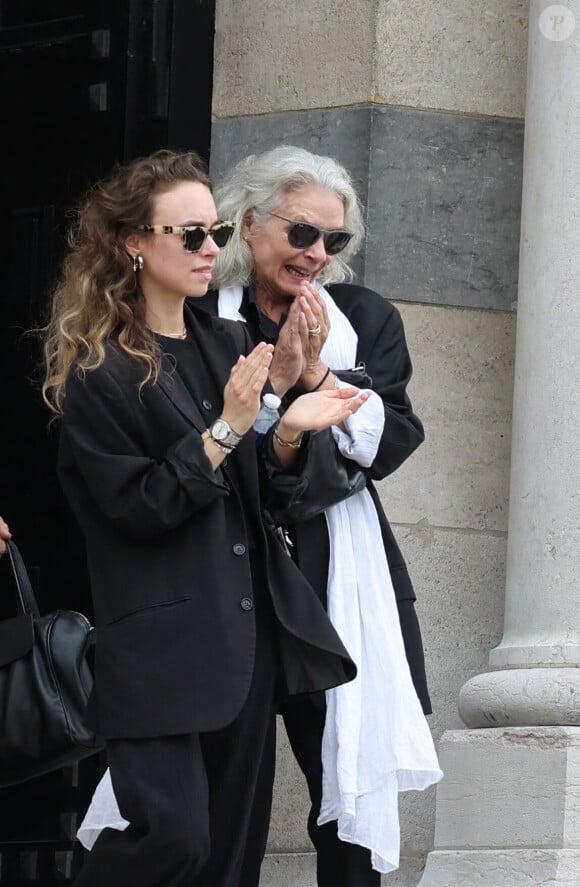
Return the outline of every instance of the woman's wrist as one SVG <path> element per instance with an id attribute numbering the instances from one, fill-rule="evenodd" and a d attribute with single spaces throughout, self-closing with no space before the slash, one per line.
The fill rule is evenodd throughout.
<path id="1" fill-rule="evenodd" d="M 326 364 L 320 361 L 316 365 L 303 367 L 300 379 L 301 382 L 307 392 L 315 390 L 319 390 L 323 383 L 325 378 L 330 371 L 330 369 Z"/>
<path id="2" fill-rule="evenodd" d="M 321 377 L 317 384 L 313 387 L 309 387 L 307 390 L 308 393 L 312 393 L 316 391 L 321 390 L 324 384 L 327 380 L 331 372 L 329 366 Z"/>
<path id="3" fill-rule="evenodd" d="M 334 374 L 330 368 L 321 363 L 315 373 L 308 372 L 302 374 L 301 380 L 307 393 L 311 393 L 322 390 L 334 390 L 338 388 L 340 380 Z"/>
<path id="4" fill-rule="evenodd" d="M 297 431 L 294 429 L 290 429 L 280 420 L 272 430 L 272 448 L 281 466 L 286 470 L 291 470 L 296 463 L 298 459 L 304 435 L 304 431 Z"/>
<path id="5" fill-rule="evenodd" d="M 281 419 L 275 424 L 273 431 L 273 439 L 281 448 L 300 449 L 304 435 L 304 430 L 298 430 L 285 427 L 283 419 Z"/>
<path id="6" fill-rule="evenodd" d="M 306 393 L 313 393 L 317 391 L 328 390 L 337 390 L 340 386 L 340 379 L 327 367 L 315 386 L 309 385 L 305 382 L 303 383 L 306 389 Z"/>
<path id="7" fill-rule="evenodd" d="M 212 438 L 208 429 L 201 434 L 204 451 L 214 470 L 218 468 L 227 457 L 224 448 L 216 445 L 216 443 Z"/>
<path id="8" fill-rule="evenodd" d="M 275 394 L 281 398 L 283 398 L 292 386 L 288 383 L 288 379 L 283 375 L 277 375 L 271 372 L 269 374 L 269 380 Z"/>

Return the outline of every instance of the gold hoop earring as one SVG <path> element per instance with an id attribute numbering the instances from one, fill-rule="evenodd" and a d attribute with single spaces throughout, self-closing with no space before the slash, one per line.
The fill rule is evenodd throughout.
<path id="1" fill-rule="evenodd" d="M 144 264 L 144 260 L 141 255 L 137 255 L 133 257 L 132 265 L 133 270 L 136 274 L 143 270 Z"/>

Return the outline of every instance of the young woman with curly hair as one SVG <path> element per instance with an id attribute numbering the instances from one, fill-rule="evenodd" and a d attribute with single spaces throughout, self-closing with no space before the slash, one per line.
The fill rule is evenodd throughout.
<path id="1" fill-rule="evenodd" d="M 320 689 L 351 680 L 356 670 L 315 593 L 283 549 L 263 515 L 270 495 L 280 503 L 297 488 L 308 460 L 313 432 L 331 436 L 328 428 L 353 414 L 367 398 L 354 388 L 299 397 L 257 448 L 252 429 L 272 358 L 272 345 L 252 345 L 242 325 L 212 318 L 194 304 L 206 292 L 218 253 L 233 231 L 232 223 L 218 219 L 207 172 L 197 154 L 164 150 L 121 167 L 90 192 L 79 209 L 46 333 L 45 399 L 61 423 L 58 470 L 62 485 L 85 536 L 96 623 L 95 683 L 87 718 L 106 741 L 113 788 L 124 823 L 100 832 L 78 878 L 76 887 L 256 887 L 267 833 L 277 696 Z"/>

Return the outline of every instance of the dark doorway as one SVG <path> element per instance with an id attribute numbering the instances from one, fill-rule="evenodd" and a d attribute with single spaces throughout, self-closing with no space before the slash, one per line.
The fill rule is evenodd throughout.
<path id="1" fill-rule="evenodd" d="M 44 322 L 48 295 L 62 256 L 70 206 L 93 181 L 109 172 L 115 162 L 138 156 L 162 146 L 193 148 L 209 160 L 214 21 L 214 0 L 0 0 L 1 155 L 0 274 L 0 404 L 1 415 L 0 512 L 7 520 L 29 567 L 42 610 L 70 608 L 92 615 L 82 539 L 58 486 L 54 469 L 58 428 L 47 429 L 49 415 L 39 396 L 40 351 L 37 339 L 28 332 Z M 104 764 L 98 757 L 23 785 L 0 791 L 0 884 L 15 887 L 30 884 L 49 886 L 70 882 L 78 861 L 73 836 Z M 0 618 L 11 614 L 11 594 L 4 564 L 0 563 Z"/>

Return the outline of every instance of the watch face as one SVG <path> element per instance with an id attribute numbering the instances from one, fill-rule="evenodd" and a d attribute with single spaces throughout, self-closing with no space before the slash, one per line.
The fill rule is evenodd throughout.
<path id="1" fill-rule="evenodd" d="M 221 418 L 217 418 L 213 423 L 210 429 L 210 434 L 213 440 L 233 449 L 239 444 L 242 439 L 242 436 L 233 430 L 227 421 Z"/>
<path id="2" fill-rule="evenodd" d="M 221 441 L 225 440 L 231 430 L 227 422 L 221 419 L 217 419 L 212 425 L 211 429 L 211 433 L 212 437 L 216 440 Z"/>

